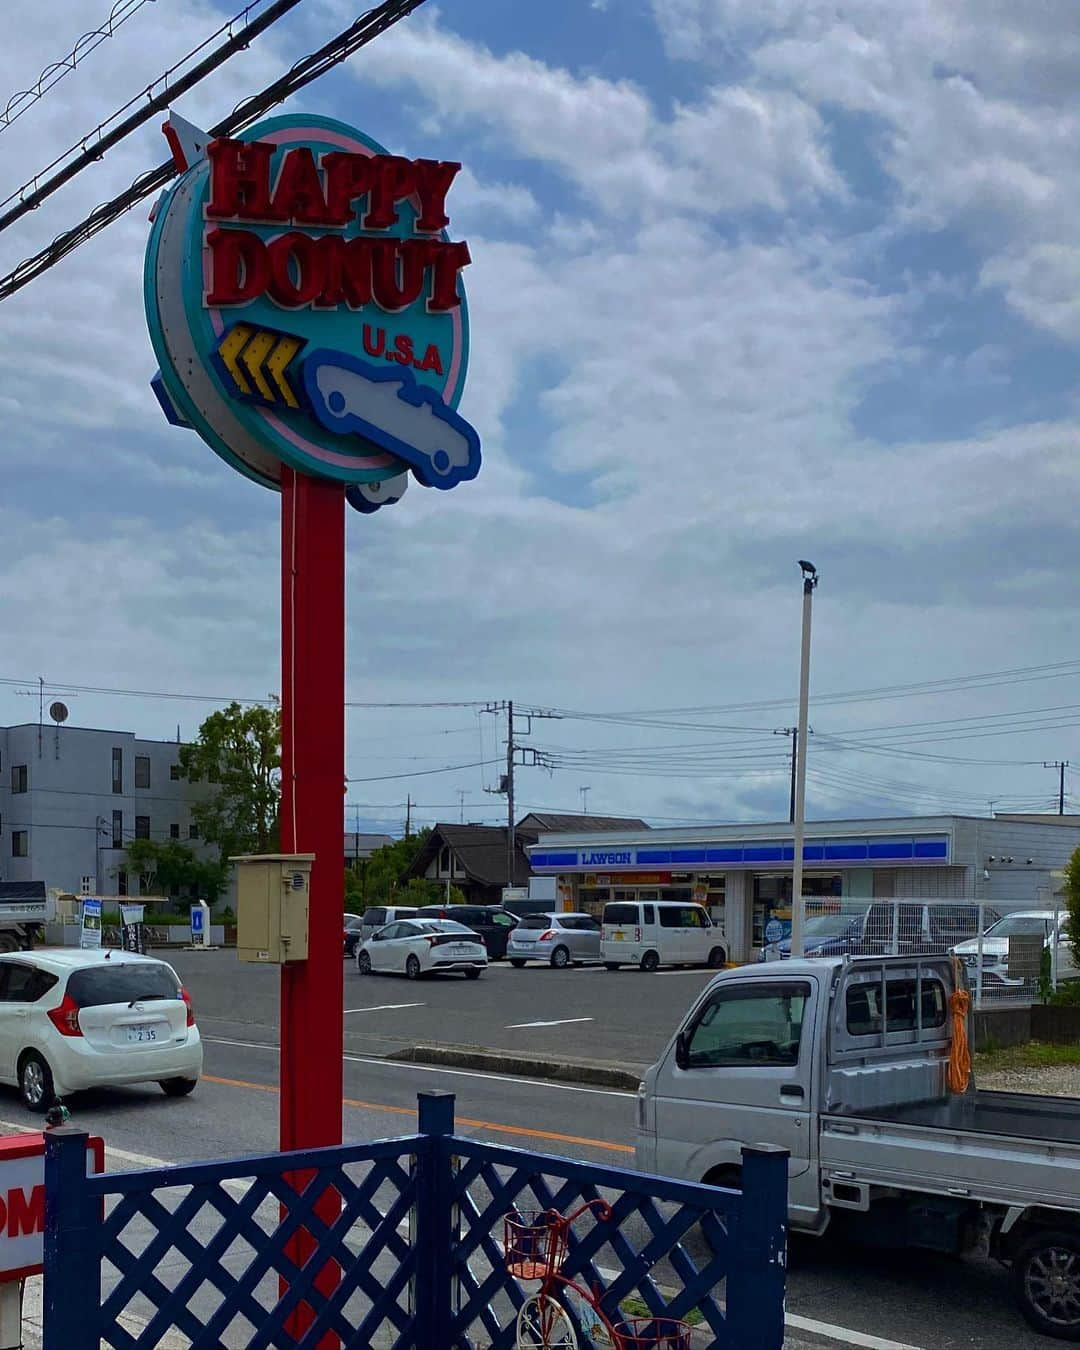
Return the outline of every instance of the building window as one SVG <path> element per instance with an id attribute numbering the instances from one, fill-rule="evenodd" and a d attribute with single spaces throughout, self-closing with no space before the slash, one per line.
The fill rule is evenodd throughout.
<path id="1" fill-rule="evenodd" d="M 123 749 L 115 746 L 112 750 L 112 794 L 123 794 Z"/>
<path id="2" fill-rule="evenodd" d="M 448 846 L 444 846 L 440 852 L 438 875 L 442 876 L 448 876 L 451 872 L 451 853 Z"/>
<path id="3" fill-rule="evenodd" d="M 180 781 L 181 777 L 179 764 L 172 764 L 170 767 L 170 779 L 173 781 Z"/>
<path id="4" fill-rule="evenodd" d="M 95 887 L 95 877 L 88 875 L 84 875 L 81 879 L 81 893 L 84 897 L 93 895 Z"/>
<path id="5" fill-rule="evenodd" d="M 128 896 L 128 875 L 126 870 L 120 870 L 117 875 L 117 894 L 120 896 Z"/>
<path id="6" fill-rule="evenodd" d="M 112 811 L 112 848 L 119 849 L 123 848 L 123 815 L 122 811 Z"/>
<path id="7" fill-rule="evenodd" d="M 195 840 L 199 839 L 199 826 L 195 823 L 190 823 L 188 831 L 188 837 Z"/>
<path id="8" fill-rule="evenodd" d="M 151 762 L 149 756 L 135 756 L 135 763 L 134 784 L 136 789 L 149 789 L 151 785 Z"/>
<path id="9" fill-rule="evenodd" d="M 150 839 L 150 816 L 135 816 L 135 838 L 140 839 Z"/>
<path id="10" fill-rule="evenodd" d="M 180 833 L 180 827 L 179 823 L 172 823 L 170 826 L 170 839 L 179 840 L 181 836 Z"/>
<path id="11" fill-rule="evenodd" d="M 11 793 L 26 793 L 28 790 L 28 767 L 25 765 L 13 765 L 11 768 Z"/>
<path id="12" fill-rule="evenodd" d="M 20 858 L 24 858 L 28 856 L 28 831 L 24 830 L 14 830 L 11 835 L 12 845 L 11 851 L 12 857 Z"/>

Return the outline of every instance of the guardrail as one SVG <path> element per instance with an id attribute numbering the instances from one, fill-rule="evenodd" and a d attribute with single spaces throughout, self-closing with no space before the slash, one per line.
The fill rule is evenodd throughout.
<path id="1" fill-rule="evenodd" d="M 697 1326 L 693 1343 L 730 1350 L 780 1350 L 784 1339 L 787 1152 L 767 1147 L 744 1149 L 743 1191 L 696 1185 L 466 1139 L 454 1134 L 454 1098 L 432 1092 L 419 1098 L 419 1133 L 399 1139 L 150 1170 L 86 1176 L 84 1132 L 67 1125 L 46 1133 L 45 1189 L 44 1350 L 150 1350 L 171 1344 L 201 1347 L 344 1346 L 402 1350 L 511 1350 L 518 1310 L 535 1287 L 510 1275 L 501 1243 L 503 1215 L 516 1208 L 570 1210 L 601 1197 L 611 1205 L 611 1220 L 582 1219 L 571 1232 L 564 1272 L 598 1291 L 608 1315 L 684 1318 Z"/>

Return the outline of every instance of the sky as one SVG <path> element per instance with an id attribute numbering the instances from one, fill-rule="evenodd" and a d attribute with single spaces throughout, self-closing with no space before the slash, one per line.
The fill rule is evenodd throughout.
<path id="1" fill-rule="evenodd" d="M 472 359 L 461 409 L 483 438 L 482 473 L 448 494 L 414 488 L 397 506 L 348 520 L 348 821 L 399 833 L 411 797 L 413 822 L 505 819 L 498 783 L 510 699 L 519 711 L 518 807 L 639 815 L 657 824 L 785 819 L 789 740 L 798 684 L 801 557 L 816 563 L 807 800 L 810 818 L 1055 808 L 1060 759 L 1074 809 L 1080 809 L 1080 660 L 1076 558 L 1080 264 L 1074 221 L 1080 193 L 1080 13 L 1072 0 L 913 0 L 901 7 L 874 0 L 434 0 L 283 107 L 341 117 L 398 153 L 463 162 L 448 202 L 451 237 L 468 240 Z M 72 723 L 190 737 L 218 699 L 266 697 L 278 691 L 278 497 L 234 473 L 192 434 L 166 425 L 148 387 L 155 365 L 141 312 L 145 203 L 1 306 L 0 724 L 37 719 L 37 677 L 70 704 Z M 146 3 L 0 134 L 0 197 L 12 193 L 205 38 L 233 11 L 209 0 Z M 208 126 L 356 16 L 344 0 L 303 0 L 294 12 L 175 106 L 188 120 Z M 167 154 L 157 118 L 0 236 L 4 272 Z M 108 15 L 110 0 L 35 0 L 0 47 L 0 107 Z"/>

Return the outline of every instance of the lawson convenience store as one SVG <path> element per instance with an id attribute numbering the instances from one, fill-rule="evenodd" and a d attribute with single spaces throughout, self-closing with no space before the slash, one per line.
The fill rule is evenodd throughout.
<path id="1" fill-rule="evenodd" d="M 1050 891 L 1052 871 L 1060 869 L 1080 842 L 1080 817 L 1000 815 L 993 817 L 948 816 L 826 821 L 807 823 L 804 853 L 804 896 L 848 899 L 976 899 L 1011 909 L 1038 905 Z M 557 877 L 561 906 L 598 914 L 609 900 L 642 899 L 692 900 L 706 905 L 716 920 L 723 923 L 733 960 L 749 960 L 764 941 L 764 928 L 774 914 L 790 913 L 793 843 L 790 823 L 755 825 L 721 825 L 688 829 L 640 830 L 624 834 L 546 834 L 527 849 L 533 874 Z"/>

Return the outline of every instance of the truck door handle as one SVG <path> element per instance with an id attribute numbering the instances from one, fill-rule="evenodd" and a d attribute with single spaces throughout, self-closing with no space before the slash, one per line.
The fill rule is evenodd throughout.
<path id="1" fill-rule="evenodd" d="M 787 1085 L 780 1088 L 780 1096 L 781 1102 L 803 1102 L 804 1098 L 804 1091 L 802 1087 L 798 1085 Z"/>

